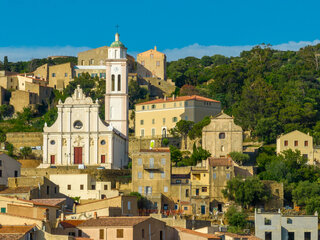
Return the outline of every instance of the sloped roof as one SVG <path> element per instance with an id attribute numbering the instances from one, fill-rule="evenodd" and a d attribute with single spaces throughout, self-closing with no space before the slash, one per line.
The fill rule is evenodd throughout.
<path id="1" fill-rule="evenodd" d="M 60 223 L 63 228 L 74 228 L 81 224 L 82 223 L 86 221 L 87 220 L 63 220 L 65 221 L 61 221 Z"/>
<path id="2" fill-rule="evenodd" d="M 7 188 L 3 190 L 0 191 L 0 195 L 3 194 L 12 194 L 27 193 L 33 189 L 37 187 L 33 186 L 29 186 L 27 187 L 21 187 L 11 188 Z"/>
<path id="3" fill-rule="evenodd" d="M 157 99 L 149 101 L 136 104 L 137 105 L 155 104 L 156 103 L 174 102 L 183 101 L 192 100 L 205 101 L 210 102 L 214 102 L 219 103 L 220 101 L 215 100 L 208 98 L 196 95 L 191 95 L 193 96 L 183 96 L 177 97 L 173 99 L 171 96 L 171 98 L 163 99 Z"/>
<path id="4" fill-rule="evenodd" d="M 221 237 L 217 235 L 213 234 L 210 234 L 202 233 L 192 230 L 179 227 L 173 227 L 179 231 L 183 232 L 197 236 L 209 239 L 220 240 L 221 240 Z"/>
<path id="5" fill-rule="evenodd" d="M 229 166 L 229 167 L 233 166 L 233 160 L 230 158 L 218 158 L 210 157 L 208 159 L 209 161 L 209 165 L 213 167 L 220 166 Z"/>
<path id="6" fill-rule="evenodd" d="M 100 217 L 96 219 L 93 218 L 88 220 L 78 225 L 80 227 L 88 227 L 107 226 L 133 226 L 140 223 L 145 221 L 149 219 L 151 219 L 151 217 Z"/>
<path id="7" fill-rule="evenodd" d="M 60 204 L 61 203 L 67 199 L 65 198 L 54 198 L 50 199 L 33 199 L 28 201 L 31 202 L 35 204 L 35 205 L 52 206 L 56 206 Z"/>

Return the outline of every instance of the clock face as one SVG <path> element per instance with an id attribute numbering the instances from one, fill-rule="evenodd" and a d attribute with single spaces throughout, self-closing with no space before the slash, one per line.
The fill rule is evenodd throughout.
<path id="1" fill-rule="evenodd" d="M 115 72 L 118 72 L 119 70 L 118 66 L 117 68 L 116 66 L 114 69 Z"/>

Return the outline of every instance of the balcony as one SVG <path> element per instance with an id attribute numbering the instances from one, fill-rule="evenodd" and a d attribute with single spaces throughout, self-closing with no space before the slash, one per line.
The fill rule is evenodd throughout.
<path id="1" fill-rule="evenodd" d="M 163 171 L 163 167 L 162 169 L 161 165 L 155 164 L 150 165 L 152 164 L 144 164 L 143 166 L 144 170 L 149 171 Z"/>

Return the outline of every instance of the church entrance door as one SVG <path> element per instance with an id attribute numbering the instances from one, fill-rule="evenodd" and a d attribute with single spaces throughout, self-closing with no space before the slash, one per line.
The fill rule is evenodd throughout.
<path id="1" fill-rule="evenodd" d="M 51 164 L 55 164 L 55 155 L 51 155 L 50 158 L 50 162 Z"/>
<path id="2" fill-rule="evenodd" d="M 74 147 L 74 164 L 82 164 L 82 147 Z"/>

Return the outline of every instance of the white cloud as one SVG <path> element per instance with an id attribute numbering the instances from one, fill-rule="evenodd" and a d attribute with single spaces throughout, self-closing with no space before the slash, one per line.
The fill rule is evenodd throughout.
<path id="1" fill-rule="evenodd" d="M 4 56 L 8 56 L 10 62 L 30 60 L 36 58 L 44 58 L 50 56 L 55 56 L 59 55 L 68 56 L 77 56 L 78 52 L 86 51 L 92 48 L 86 47 L 81 47 L 66 46 L 62 47 L 0 47 L 0 62 Z M 217 54 L 228 56 L 239 56 L 240 53 L 245 50 L 249 50 L 255 45 L 231 46 L 218 46 L 220 45 L 203 46 L 196 43 L 182 48 L 167 49 L 163 51 L 167 56 L 167 60 L 170 61 L 191 56 L 200 58 L 206 55 L 211 56 Z M 315 45 L 320 43 L 320 40 L 316 40 L 312 41 L 303 41 L 297 42 L 291 41 L 287 43 L 280 44 L 272 46 L 274 49 L 283 50 L 291 50 L 295 51 L 299 49 L 308 45 Z M 128 53 L 132 55 L 132 56 L 136 56 L 137 52 L 133 51 Z"/>
<path id="2" fill-rule="evenodd" d="M 232 56 L 239 56 L 242 51 L 246 50 L 250 50 L 255 45 L 233 46 L 218 46 L 220 45 L 203 46 L 196 43 L 187 47 L 171 49 L 167 49 L 163 51 L 167 56 L 168 61 L 176 60 L 180 58 L 184 58 L 189 56 L 193 56 L 199 58 L 206 55 L 211 56 L 217 54 L 225 55 L 229 57 Z M 272 48 L 280 50 L 291 50 L 296 51 L 305 46 L 310 45 L 315 45 L 320 43 L 320 40 L 315 40 L 313 41 L 304 41 L 296 42 L 290 41 L 290 42 L 272 46 Z"/>
<path id="3" fill-rule="evenodd" d="M 4 57 L 4 56 L 8 56 L 9 62 L 24 61 L 29 60 L 37 58 L 45 58 L 49 56 L 77 56 L 77 53 L 83 51 L 90 49 L 91 48 L 85 47 L 81 47 L 66 46 L 62 47 L 0 47 L 0 61 L 2 61 Z"/>

